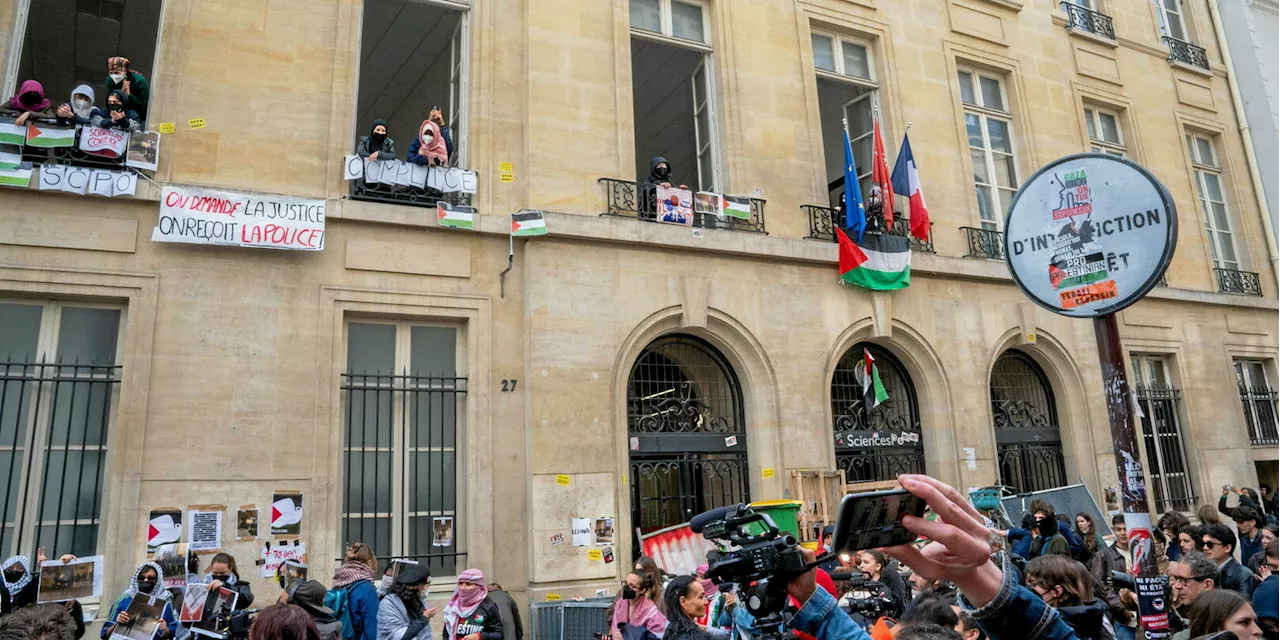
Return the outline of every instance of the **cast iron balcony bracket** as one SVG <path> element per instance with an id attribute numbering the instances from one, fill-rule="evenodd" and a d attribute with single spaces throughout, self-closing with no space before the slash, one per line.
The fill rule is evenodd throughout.
<path id="1" fill-rule="evenodd" d="M 1189 42 L 1168 36 L 1162 36 L 1169 51 L 1168 60 L 1172 62 L 1177 62 L 1200 68 L 1206 71 L 1212 70 L 1205 49 Z"/>
<path id="2" fill-rule="evenodd" d="M 1004 260 L 1003 240 L 1001 232 L 992 230 L 970 227 L 959 227 L 966 237 L 968 252 L 965 257 L 973 257 L 1000 260 Z"/>
<path id="3" fill-rule="evenodd" d="M 1218 292 L 1262 297 L 1263 293 L 1261 287 L 1259 273 L 1219 268 L 1214 268 L 1218 283 Z"/>
<path id="4" fill-rule="evenodd" d="M 1115 35 L 1113 21 L 1110 16 L 1081 6 L 1071 2 L 1064 1 L 1060 3 L 1067 16 L 1067 28 L 1088 32 L 1115 41 Z"/>

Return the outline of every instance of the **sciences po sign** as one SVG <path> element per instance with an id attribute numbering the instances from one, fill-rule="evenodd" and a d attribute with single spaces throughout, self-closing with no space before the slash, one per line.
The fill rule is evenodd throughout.
<path id="1" fill-rule="evenodd" d="M 1054 312 L 1071 317 L 1095 317 L 1116 312 L 1138 301 L 1158 284 L 1173 255 L 1177 237 L 1176 210 L 1169 192 L 1148 170 L 1128 160 L 1100 153 L 1083 153 L 1061 158 L 1043 167 L 1020 188 L 1011 205 L 1004 231 L 1005 257 L 1016 285 L 1036 303 Z"/>

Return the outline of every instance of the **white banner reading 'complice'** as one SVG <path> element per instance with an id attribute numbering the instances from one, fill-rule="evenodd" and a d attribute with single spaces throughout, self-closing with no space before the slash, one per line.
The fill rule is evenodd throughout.
<path id="1" fill-rule="evenodd" d="M 158 223 L 152 234 L 152 241 L 317 251 L 324 248 L 325 218 L 325 201 L 299 199 L 280 196 L 219 191 L 195 187 L 167 186 L 163 189 Z"/>

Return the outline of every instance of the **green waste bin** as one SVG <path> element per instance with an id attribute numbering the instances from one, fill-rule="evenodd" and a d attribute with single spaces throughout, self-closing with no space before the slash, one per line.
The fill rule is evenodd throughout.
<path id="1" fill-rule="evenodd" d="M 787 500 L 772 500 L 752 502 L 749 506 L 757 512 L 768 514 L 778 528 L 781 533 L 788 533 L 799 540 L 798 513 L 802 503 L 797 500 Z M 752 534 L 762 534 L 765 529 L 761 523 L 755 523 L 748 527 Z"/>

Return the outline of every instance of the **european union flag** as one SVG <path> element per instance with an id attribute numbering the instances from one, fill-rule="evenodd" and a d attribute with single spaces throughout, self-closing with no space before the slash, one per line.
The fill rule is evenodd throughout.
<path id="1" fill-rule="evenodd" d="M 851 142 L 846 128 L 844 135 L 845 148 L 844 191 L 845 227 L 853 233 L 857 242 L 861 242 L 866 226 L 866 217 L 851 146 Z"/>

